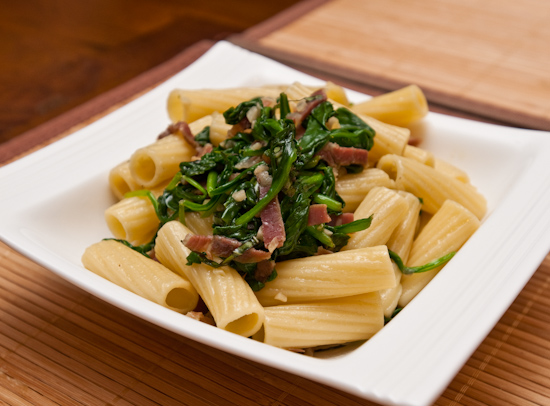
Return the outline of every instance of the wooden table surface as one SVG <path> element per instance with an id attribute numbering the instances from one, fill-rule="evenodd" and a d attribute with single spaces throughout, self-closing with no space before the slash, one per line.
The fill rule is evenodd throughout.
<path id="1" fill-rule="evenodd" d="M 180 0 L 95 0 L 87 2 L 73 2 L 65 0 L 30 0 L 26 1 L 2 1 L 0 8 L 0 107 L 0 144 L 102 94 L 173 57 L 186 48 L 201 40 L 218 40 L 247 29 L 294 4 L 300 0 L 284 0 L 257 3 L 250 0 L 211 0 L 203 2 Z"/>
<path id="2" fill-rule="evenodd" d="M 0 243 L 0 404 L 15 405 L 321 405 L 375 405 L 370 402 L 303 378 L 233 356 L 171 333 L 124 312 L 84 292 Z M 435 405 L 550 405 L 550 326 L 548 290 L 550 286 L 550 255 L 545 260 L 508 310 L 437 401 Z M 0 162 L 14 159 L 59 138 L 126 101 L 186 66 L 212 45 L 212 41 L 196 43 L 163 64 L 141 70 L 147 71 L 118 87 L 108 86 L 97 92 L 95 99 L 82 99 L 69 110 L 55 111 L 44 124 L 27 124 L 28 131 L 0 145 Z M 346 58 L 324 70 L 313 57 L 308 63 L 307 48 L 293 56 L 293 50 L 279 48 L 277 40 L 292 32 L 295 41 L 312 41 L 308 28 L 312 18 L 326 22 L 328 12 L 339 0 L 331 1 L 310 0 L 304 1 L 237 37 L 232 37 L 233 41 L 262 53 L 276 57 L 305 71 L 329 78 L 355 89 L 375 94 L 399 84 L 402 77 L 379 82 L 372 81 L 373 73 L 362 77 Z M 507 122 L 500 109 L 489 108 L 482 111 L 468 111 L 452 101 L 451 92 L 431 104 L 438 111 L 490 121 Z M 466 2 L 470 10 L 481 7 L 477 18 L 492 19 L 501 8 L 489 8 L 474 0 Z M 369 10 L 369 20 L 385 19 L 396 10 L 380 7 Z M 538 24 L 546 3 L 533 0 L 529 4 L 537 13 L 533 25 Z M 441 2 L 439 13 L 453 13 L 458 1 Z M 519 101 L 507 107 L 524 118 L 525 103 Z M 538 98 L 546 95 L 545 83 L 531 90 Z M 347 2 L 352 16 L 354 8 L 373 2 Z M 371 45 L 370 54 L 381 52 L 388 57 L 392 54 Z M 412 17 L 410 9 L 401 15 L 403 25 Z M 5 123 L 13 118 L 4 110 L 0 123 Z M 541 39 L 550 40 L 550 34 L 543 30 Z M 528 126 L 515 121 L 509 125 Z M 163 54 L 166 60 L 174 55 Z M 340 42 L 347 43 L 345 36 Z"/>

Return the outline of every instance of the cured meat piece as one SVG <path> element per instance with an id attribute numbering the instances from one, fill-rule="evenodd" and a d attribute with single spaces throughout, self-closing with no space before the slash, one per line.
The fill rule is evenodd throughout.
<path id="1" fill-rule="evenodd" d="M 320 158 L 326 161 L 328 165 L 333 166 L 367 165 L 368 151 L 364 149 L 351 147 L 343 147 L 335 143 L 329 142 L 316 154 L 321 157 Z"/>
<path id="2" fill-rule="evenodd" d="M 258 263 L 262 261 L 267 260 L 271 258 L 271 253 L 266 251 L 260 250 L 253 248 L 249 248 L 241 255 L 234 258 L 234 262 L 247 263 Z"/>
<path id="3" fill-rule="evenodd" d="M 312 99 L 306 102 L 298 111 L 290 113 L 285 117 L 292 120 L 296 123 L 295 124 L 296 128 L 299 128 L 304 120 L 310 115 L 314 108 L 323 102 L 327 100 L 327 96 L 324 89 L 320 89 L 311 94 Z"/>
<path id="4" fill-rule="evenodd" d="M 256 270 L 254 274 L 255 279 L 260 282 L 265 283 L 272 273 L 275 268 L 275 261 L 271 260 L 263 260 L 257 264 L 257 266 Z"/>
<path id="5" fill-rule="evenodd" d="M 330 226 L 339 226 L 345 224 L 347 224 L 353 221 L 354 221 L 354 214 L 352 213 L 343 213 L 340 215 L 334 216 L 331 216 L 331 220 L 329 223 Z"/>
<path id="6" fill-rule="evenodd" d="M 275 197 L 264 207 L 260 213 L 260 218 L 262 222 L 262 229 L 264 245 L 269 251 L 271 253 L 277 248 L 282 247 L 286 239 L 286 234 L 278 197 Z M 260 165 L 254 172 L 260 186 L 260 198 L 263 198 L 268 192 L 271 186 L 272 179 L 267 170 L 267 165 Z"/>
<path id="7" fill-rule="evenodd" d="M 309 207 L 308 226 L 317 225 L 321 224 L 328 223 L 332 220 L 328 213 L 326 204 L 314 204 Z"/>

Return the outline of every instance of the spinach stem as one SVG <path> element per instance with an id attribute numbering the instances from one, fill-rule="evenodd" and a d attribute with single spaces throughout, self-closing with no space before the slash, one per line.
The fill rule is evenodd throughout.
<path id="1" fill-rule="evenodd" d="M 435 260 L 423 265 L 414 267 L 406 267 L 398 254 L 388 249 L 390 257 L 396 264 L 401 272 L 405 275 L 409 275 L 417 273 L 421 273 L 429 271 L 441 266 L 450 260 L 456 253 L 455 251 L 449 253 Z"/>
<path id="2" fill-rule="evenodd" d="M 207 176 L 206 189 L 209 196 L 212 196 L 211 192 L 216 188 L 218 175 L 216 171 L 210 171 Z"/>
<path id="3" fill-rule="evenodd" d="M 325 195 L 317 193 L 316 192 L 313 196 L 313 200 L 315 203 L 322 204 L 326 204 L 328 209 L 334 212 L 340 212 L 342 209 L 342 203 Z"/>
<path id="4" fill-rule="evenodd" d="M 332 249 L 335 245 L 330 236 L 325 233 L 323 227 L 318 228 L 314 226 L 307 226 L 305 230 L 313 237 L 319 241 L 324 245 Z"/>

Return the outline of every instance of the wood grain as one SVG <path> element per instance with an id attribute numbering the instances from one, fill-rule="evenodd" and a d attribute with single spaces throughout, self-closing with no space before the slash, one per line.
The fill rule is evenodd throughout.
<path id="1" fill-rule="evenodd" d="M 418 84 L 426 93 L 429 101 L 527 128 L 550 129 L 550 30 L 547 21 L 550 16 L 550 2 L 532 0 L 520 3 L 510 0 L 456 0 L 412 2 L 404 0 L 334 0 L 318 5 L 319 1 L 311 0 L 313 9 L 301 18 L 286 24 L 284 19 L 272 20 L 254 27 L 233 39 L 237 43 L 280 60 L 302 66 L 316 66 L 332 75 L 389 90 L 413 83 Z"/>
<path id="2" fill-rule="evenodd" d="M 293 4 L 299 0 L 280 0 L 276 2 L 257 2 L 250 0 L 214 0 L 199 2 L 172 0 L 159 1 L 149 0 L 95 0 L 80 2 L 64 0 L 31 0 L 27 1 L 3 1 L 0 13 L 0 130 L 0 144 L 97 96 L 164 62 L 198 41 L 206 39 L 217 40 L 242 31 L 270 17 Z"/>

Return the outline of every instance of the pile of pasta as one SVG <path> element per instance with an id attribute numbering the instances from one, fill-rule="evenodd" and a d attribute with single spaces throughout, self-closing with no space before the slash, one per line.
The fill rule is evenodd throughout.
<path id="1" fill-rule="evenodd" d="M 255 293 L 239 273 L 230 267 L 213 268 L 204 264 L 186 265 L 190 251 L 182 242 L 188 234 L 212 235 L 212 220 L 195 212 L 185 213 L 185 225 L 176 219 L 160 227 L 153 203 L 143 196 L 125 197 L 128 191 L 148 189 L 158 197 L 178 170 L 180 162 L 195 159 L 196 151 L 185 139 L 175 134 L 169 135 L 137 150 L 129 159 L 111 170 L 108 182 L 118 201 L 106 210 L 105 219 L 114 237 L 136 245 L 145 244 L 156 236 L 153 260 L 116 241 L 107 239 L 90 246 L 83 255 L 82 262 L 87 269 L 147 299 L 178 312 L 208 320 L 219 328 L 282 348 L 301 349 L 340 344 L 369 339 L 400 309 L 407 305 L 439 271 L 442 266 L 424 273 L 403 274 L 389 255 L 390 251 L 396 253 L 408 267 L 420 266 L 459 249 L 477 229 L 486 210 L 486 201 L 470 182 L 466 173 L 419 147 L 410 145 L 410 131 L 407 126 L 425 116 L 428 110 L 426 100 L 420 89 L 414 85 L 352 105 L 341 87 L 327 81 L 324 89 L 334 106 L 349 108 L 375 130 L 374 145 L 368 155 L 369 162 L 362 172 L 337 177 L 336 190 L 346 203 L 344 212 L 353 212 L 355 220 L 372 216 L 370 228 L 352 234 L 347 245 L 340 252 L 277 262 L 276 269 L 279 276 Z M 277 97 L 283 90 L 294 102 L 307 97 L 316 89 L 299 83 L 288 85 L 216 90 L 174 90 L 168 97 L 168 114 L 172 122 L 186 121 L 194 135 L 210 125 L 210 139 L 214 146 L 226 139 L 230 126 L 225 123 L 222 112 L 243 101 L 260 96 Z M 201 301 L 208 308 L 202 313 L 195 311 Z"/>

